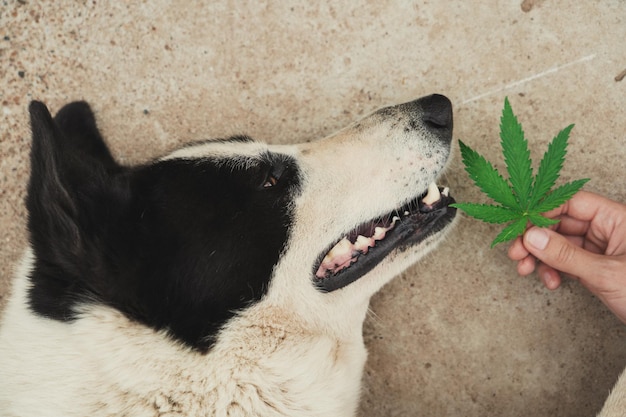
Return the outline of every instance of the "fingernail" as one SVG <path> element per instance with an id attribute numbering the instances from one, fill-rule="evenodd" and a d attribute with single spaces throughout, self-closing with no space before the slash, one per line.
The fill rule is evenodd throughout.
<path id="1" fill-rule="evenodd" d="M 540 250 L 544 250 L 547 245 L 549 240 L 549 236 L 546 230 L 538 228 L 532 228 L 526 232 L 526 239 L 529 244 L 536 248 Z"/>

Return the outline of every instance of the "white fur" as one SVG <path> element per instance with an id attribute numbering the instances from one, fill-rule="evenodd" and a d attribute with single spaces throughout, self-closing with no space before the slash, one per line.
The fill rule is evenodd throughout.
<path id="1" fill-rule="evenodd" d="M 322 293 L 311 285 L 312 266 L 321 252 L 348 230 L 365 221 L 386 213 L 424 191 L 442 170 L 449 151 L 427 130 L 407 133 L 381 116 L 375 114 L 355 125 L 319 142 L 294 146 L 267 147 L 259 144 L 204 144 L 179 150 L 164 158 L 236 157 L 234 150 L 250 156 L 268 150 L 294 155 L 303 175 L 302 193 L 294 202 L 295 222 L 290 241 L 276 268 L 267 296 L 229 321 L 208 354 L 200 354 L 151 329 L 129 320 L 114 309 L 95 304 L 82 306 L 79 319 L 67 324 L 35 316 L 26 306 L 27 274 L 32 265 L 32 253 L 28 251 L 19 270 L 0 331 L 0 409 L 3 416 L 71 417 L 78 416 L 353 416 L 357 410 L 362 372 L 366 357 L 361 331 L 370 296 L 392 278 L 417 260 L 440 240 L 444 233 L 433 236 L 411 250 L 390 255 L 370 273 L 344 288 L 330 293 Z"/>
<path id="2" fill-rule="evenodd" d="M 598 415 L 598 417 L 624 417 L 626 414 L 626 371 L 624 371 L 619 378 L 616 384 L 613 388 L 601 411 Z"/>
<path id="3" fill-rule="evenodd" d="M 358 384 L 365 359 L 365 349 L 356 334 L 340 338 L 307 330 L 287 311 L 260 305 L 247 310 L 230 324 L 219 341 L 208 355 L 202 355 L 170 340 L 164 335 L 129 320 L 113 309 L 100 306 L 86 306 L 83 317 L 70 325 L 36 317 L 24 308 L 26 281 L 22 275 L 15 283 L 13 296 L 4 318 L 3 333 L 13 335 L 3 339 L 0 373 L 10 386 L 0 383 L 0 408 L 5 416 L 134 416 L 199 415 L 234 416 L 243 415 L 275 416 L 352 415 L 358 398 Z M 30 352 L 26 362 L 20 354 L 25 350 Z"/>

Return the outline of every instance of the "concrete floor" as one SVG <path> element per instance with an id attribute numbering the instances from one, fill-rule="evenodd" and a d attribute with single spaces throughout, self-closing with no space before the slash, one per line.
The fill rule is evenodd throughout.
<path id="1" fill-rule="evenodd" d="M 539 159 L 547 143 L 562 127 L 576 122 L 562 179 L 593 178 L 586 188 L 626 202 L 626 116 L 626 82 L 615 79 L 626 67 L 626 2 L 622 0 L 586 1 L 398 1 L 284 2 L 188 1 L 4 0 L 0 2 L 0 229 L 0 297 L 10 289 L 11 267 L 25 245 L 24 189 L 28 174 L 29 131 L 26 108 L 31 99 L 44 100 L 54 111 L 69 100 L 86 99 L 92 103 L 103 131 L 118 158 L 127 163 L 143 161 L 184 141 L 243 132 L 272 143 L 308 141 L 324 136 L 379 107 L 435 92 L 447 94 L 455 104 L 455 135 L 502 166 L 498 146 L 498 123 L 504 96 L 508 96 L 530 139 L 533 157 Z M 519 279 L 503 245 L 488 249 L 498 229 L 466 218 L 438 251 L 387 286 L 373 300 L 364 331 L 370 354 L 365 374 L 361 416 L 590 416 L 597 412 L 626 361 L 626 328 L 574 281 L 554 292 L 546 291 L 535 278 Z M 484 201 L 464 173 L 457 150 L 445 180 L 459 201 Z"/>

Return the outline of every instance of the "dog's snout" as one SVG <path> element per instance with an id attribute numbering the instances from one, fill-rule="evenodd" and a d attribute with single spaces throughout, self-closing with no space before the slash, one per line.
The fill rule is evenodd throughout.
<path id="1" fill-rule="evenodd" d="M 422 119 L 426 126 L 433 129 L 444 129 L 451 130 L 453 125 L 452 106 L 451 101 L 445 96 L 437 94 L 435 94 L 421 98 L 419 101 L 423 112 Z"/>

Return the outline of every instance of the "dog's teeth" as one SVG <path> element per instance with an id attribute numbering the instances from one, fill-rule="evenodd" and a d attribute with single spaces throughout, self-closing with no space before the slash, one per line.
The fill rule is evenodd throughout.
<path id="1" fill-rule="evenodd" d="M 346 238 L 344 238 L 336 244 L 327 254 L 322 262 L 323 266 L 330 266 L 330 268 L 335 267 L 335 264 L 343 264 L 346 260 L 352 258 L 352 253 L 355 249 L 354 245 Z"/>
<path id="2" fill-rule="evenodd" d="M 395 227 L 396 223 L 401 220 L 399 216 L 393 216 L 388 227 L 375 227 L 373 236 L 367 237 L 359 234 L 353 244 L 346 236 L 342 239 L 330 249 L 323 259 L 315 275 L 321 279 L 325 278 L 328 274 L 335 274 L 347 268 L 357 261 L 358 257 L 362 254 L 367 254 L 370 248 L 375 246 L 377 240 L 381 240 L 385 238 L 387 232 Z"/>
<path id="3" fill-rule="evenodd" d="M 384 239 L 385 236 L 388 229 L 386 228 L 380 227 L 376 227 L 374 230 L 374 235 L 371 237 L 375 240 L 380 240 Z"/>
<path id="4" fill-rule="evenodd" d="M 441 193 L 443 196 L 448 197 L 449 197 L 449 187 L 445 187 Z"/>
<path id="5" fill-rule="evenodd" d="M 368 238 L 364 236 L 360 235 L 359 234 L 356 240 L 355 245 L 359 250 L 362 247 L 368 246 L 370 247 L 374 245 L 374 243 L 372 238 Z"/>
<path id="6" fill-rule="evenodd" d="M 434 182 L 429 185 L 427 195 L 423 198 L 422 202 L 427 205 L 431 205 L 436 202 L 440 200 L 441 196 L 438 186 L 437 186 Z"/>
<path id="7" fill-rule="evenodd" d="M 344 238 L 329 250 L 330 251 L 324 257 L 315 275 L 319 278 L 324 278 L 328 271 L 335 272 L 344 267 L 347 262 L 353 258 L 353 254 L 356 248 L 347 238 Z"/>
<path id="8" fill-rule="evenodd" d="M 364 255 L 368 252 L 370 248 L 375 246 L 375 240 L 372 238 L 368 238 L 361 235 L 359 235 L 356 240 L 354 246 L 356 250 L 361 251 Z"/>
<path id="9" fill-rule="evenodd" d="M 340 256 L 346 253 L 351 253 L 351 250 L 353 247 L 352 243 L 346 238 L 345 237 L 337 243 L 328 253 L 327 256 L 331 256 L 329 257 L 333 258 L 337 256 Z"/>
<path id="10" fill-rule="evenodd" d="M 404 211 L 404 216 L 409 216 L 410 214 L 410 212 L 408 211 Z"/>
<path id="11" fill-rule="evenodd" d="M 395 227 L 396 222 L 400 220 L 400 218 L 396 216 L 393 216 L 391 224 L 387 227 L 375 227 L 373 236 L 371 237 L 375 240 L 381 240 L 385 238 L 387 232 Z"/>

